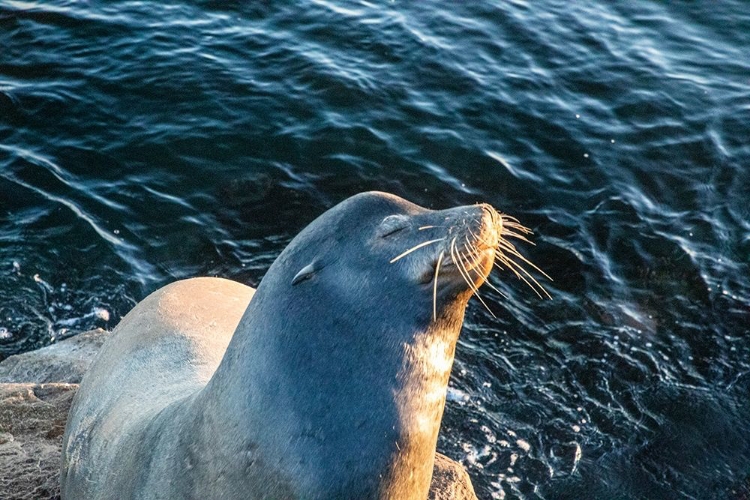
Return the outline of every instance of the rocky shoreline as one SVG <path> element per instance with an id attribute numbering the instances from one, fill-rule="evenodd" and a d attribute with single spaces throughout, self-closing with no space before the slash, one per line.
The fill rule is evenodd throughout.
<path id="1" fill-rule="evenodd" d="M 69 409 L 81 379 L 91 363 L 96 353 L 108 335 L 103 329 L 87 332 L 38 350 L 10 357 L 0 362 L 0 472 L 0 490 L 4 499 L 34 500 L 59 498 L 59 477 L 61 444 Z"/>
<path id="2" fill-rule="evenodd" d="M 82 377 L 91 364 L 97 352 L 110 333 L 100 329 L 80 334 L 39 350 L 12 356 L 0 362 L 0 491 L 2 500 L 54 500 L 60 498 L 59 480 L 61 445 L 69 409 Z M 467 500 L 476 499 L 467 471 L 458 463 L 438 453 L 436 459 L 430 496 L 430 500 Z"/>

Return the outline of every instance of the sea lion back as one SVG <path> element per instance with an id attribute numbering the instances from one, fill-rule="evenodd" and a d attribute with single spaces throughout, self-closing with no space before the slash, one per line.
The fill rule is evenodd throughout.
<path id="1" fill-rule="evenodd" d="M 103 347 L 91 368 L 84 377 L 71 409 L 63 442 L 62 479 L 63 497 L 68 499 L 99 497 L 109 471 L 118 466 L 111 461 L 118 449 L 142 427 L 141 422 L 152 417 L 172 402 L 191 396 L 204 387 L 218 366 L 229 342 L 254 292 L 252 288 L 233 281 L 216 278 L 195 278 L 172 283 L 152 293 L 123 318 Z M 94 469 L 88 464 L 96 464 Z"/>

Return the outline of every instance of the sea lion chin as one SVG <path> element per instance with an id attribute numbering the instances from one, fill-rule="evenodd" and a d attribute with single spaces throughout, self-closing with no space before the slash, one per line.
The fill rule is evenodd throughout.
<path id="1" fill-rule="evenodd" d="M 216 278 L 200 278 L 173 283 L 153 293 L 125 316 L 83 380 L 71 410 L 63 442 L 62 493 L 64 499 L 154 499 L 173 498 L 424 499 L 428 496 L 437 440 L 455 348 L 468 299 L 485 280 L 497 258 L 508 255 L 503 236 L 521 226 L 484 204 L 433 212 L 386 193 L 363 193 L 341 202 L 304 228 L 275 260 L 255 292 L 242 284 Z"/>

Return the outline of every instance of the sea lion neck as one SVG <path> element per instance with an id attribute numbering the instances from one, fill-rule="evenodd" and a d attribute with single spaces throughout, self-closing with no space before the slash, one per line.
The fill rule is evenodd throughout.
<path id="1" fill-rule="evenodd" d="M 257 401 L 268 399 L 267 407 L 280 406 L 311 418 L 318 414 L 323 418 L 330 407 L 362 399 L 363 407 L 371 405 L 374 399 L 382 398 L 381 407 L 392 406 L 391 393 L 396 386 L 413 384 L 408 378 L 418 370 L 429 368 L 427 351 L 421 352 L 426 339 L 436 339 L 447 346 L 452 354 L 460 330 L 465 300 L 455 306 L 457 310 L 447 313 L 436 322 L 431 319 L 430 297 L 422 297 L 415 303 L 397 301 L 386 304 L 371 303 L 362 298 L 351 297 L 352 303 L 342 304 L 337 301 L 305 300 L 303 309 L 289 298 L 280 298 L 261 284 L 241 320 L 223 359 L 208 387 L 231 387 L 231 391 L 241 391 L 249 404 L 256 405 Z M 263 372 L 272 366 L 277 374 L 276 380 L 268 387 L 243 383 L 257 372 Z M 310 399 L 310 392 L 320 394 Z M 329 310 L 339 306 L 343 311 Z M 373 380 L 383 381 L 375 386 Z M 407 351 L 412 357 L 404 356 Z"/>
<path id="2" fill-rule="evenodd" d="M 346 488 L 348 497 L 379 498 L 371 490 L 377 487 L 379 477 L 393 475 L 388 487 L 410 492 L 406 495 L 394 494 L 382 498 L 410 498 L 414 491 L 426 498 L 449 374 L 463 315 L 463 307 L 433 323 L 429 296 L 420 305 L 408 304 L 387 314 L 380 305 L 352 295 L 350 304 L 334 304 L 345 311 L 326 310 L 333 305 L 305 299 L 306 309 L 300 310 L 292 297 L 283 298 L 274 293 L 282 285 L 280 277 L 269 272 L 246 310 L 219 368 L 203 392 L 206 410 L 216 415 L 210 421 L 232 428 L 238 456 L 246 449 L 261 449 L 266 459 L 286 464 L 308 479 L 307 491 L 320 491 L 320 498 L 335 498 L 338 493 L 325 488 Z M 258 423 L 274 419 L 278 433 L 270 432 Z M 219 415 L 241 416 L 241 421 L 232 422 Z M 413 474 L 403 472 L 403 467 L 414 468 Z M 309 466 L 309 476 L 301 473 Z"/>

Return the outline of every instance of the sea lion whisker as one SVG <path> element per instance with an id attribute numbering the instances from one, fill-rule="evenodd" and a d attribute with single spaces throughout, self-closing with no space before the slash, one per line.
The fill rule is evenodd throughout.
<path id="1" fill-rule="evenodd" d="M 476 241 L 483 243 L 489 247 L 491 247 L 495 246 L 495 244 L 488 241 L 484 238 L 478 235 L 471 229 L 469 229 L 469 233 L 473 236 Z M 472 246 L 476 246 L 474 245 L 472 244 Z"/>
<path id="2" fill-rule="evenodd" d="M 544 276 L 551 281 L 555 281 L 537 266 L 530 261 L 526 258 L 510 243 L 506 240 L 499 244 L 499 249 L 506 251 L 511 254 L 519 258 L 539 272 Z"/>
<path id="3" fill-rule="evenodd" d="M 475 271 L 479 266 L 482 256 L 479 252 L 475 247 L 469 247 L 463 246 L 466 250 L 467 256 L 471 258 L 470 265 L 471 263 L 471 270 Z M 482 272 L 476 271 L 477 275 L 482 276 Z M 491 287 L 492 287 L 491 283 L 484 281 Z"/>
<path id="4" fill-rule="evenodd" d="M 529 272 L 518 263 L 508 258 L 506 258 L 504 262 L 511 265 L 516 266 L 520 271 L 520 272 L 524 274 L 537 285 L 537 286 L 548 298 L 552 299 L 552 297 L 549 293 Z M 528 281 L 524 280 L 528 285 Z M 539 295 L 538 291 L 536 295 Z M 529 284 L 530 288 L 532 286 Z M 532 289 L 537 290 L 532 287 Z"/>
<path id="5" fill-rule="evenodd" d="M 511 222 L 507 222 L 503 224 L 503 231 L 516 237 L 523 237 L 520 235 L 531 235 L 535 233 L 530 229 L 525 226 Z"/>
<path id="6" fill-rule="evenodd" d="M 459 250 L 457 248 L 458 260 L 458 267 L 461 271 L 465 277 L 465 281 L 469 284 L 473 294 L 483 303 L 485 302 L 482 299 L 479 294 L 478 288 L 472 281 L 468 270 L 466 269 L 465 264 Z"/>
<path id="7" fill-rule="evenodd" d="M 472 270 L 479 266 L 481 258 L 480 251 L 477 249 L 475 244 L 468 239 L 468 236 L 465 236 L 466 244 L 463 245 L 465 250 L 469 257 L 471 257 L 470 264 Z M 482 275 L 478 271 L 477 274 Z M 479 240 L 481 238 L 476 238 Z"/>
<path id="8" fill-rule="evenodd" d="M 507 225 L 511 227 L 515 227 L 524 232 L 528 233 L 532 233 L 531 229 L 524 225 L 520 223 L 518 219 L 512 216 L 505 214 L 500 214 L 501 219 L 504 225 Z"/>
<path id="9" fill-rule="evenodd" d="M 465 276 L 462 270 L 459 265 L 457 251 L 455 244 L 457 242 L 455 236 L 451 242 L 450 251 L 452 260 L 455 266 L 462 278 L 466 283 L 472 290 L 474 289 L 473 284 L 469 278 Z"/>
<path id="10" fill-rule="evenodd" d="M 473 294 L 477 294 L 477 289 L 467 272 L 463 269 L 461 265 L 461 261 L 459 251 L 455 244 L 456 242 L 455 236 L 451 243 L 451 256 L 455 266 L 461 276 L 467 285 L 471 289 Z"/>
<path id="11" fill-rule="evenodd" d="M 535 243 L 524 236 L 507 229 L 506 228 L 503 232 L 502 236 L 503 238 L 508 237 L 514 238 L 525 242 L 534 246 L 536 246 L 536 244 Z"/>
<path id="12" fill-rule="evenodd" d="M 506 240 L 502 240 L 499 244 L 503 249 L 516 256 L 529 265 L 545 277 L 551 281 L 554 281 L 550 276 L 529 260 L 522 255 L 513 245 Z"/>
<path id="13" fill-rule="evenodd" d="M 462 245 L 465 251 L 469 252 L 474 248 L 475 244 L 469 239 L 468 235 L 463 235 L 466 243 Z M 474 238 L 477 239 L 479 238 Z"/>
<path id="14" fill-rule="evenodd" d="M 473 293 L 489 312 L 494 316 L 494 314 L 489 308 L 479 294 L 478 288 L 471 279 L 469 272 L 465 265 L 464 258 L 459 249 L 455 246 L 456 256 L 454 259 L 457 268 L 464 278 L 466 282 L 470 287 Z M 455 237 L 453 241 L 455 242 Z"/>
<path id="15" fill-rule="evenodd" d="M 535 292 L 540 298 L 544 298 L 537 290 L 532 284 L 532 283 L 527 280 L 526 277 L 519 273 L 511 264 L 516 264 L 511 261 L 505 259 L 500 261 L 505 263 L 510 271 L 513 272 L 516 277 L 521 280 Z"/>
<path id="16" fill-rule="evenodd" d="M 519 230 L 523 233 L 528 234 L 533 234 L 533 231 L 529 228 L 517 222 L 508 220 L 503 220 L 503 224 L 508 227 Z"/>
<path id="17" fill-rule="evenodd" d="M 493 264 L 495 266 L 499 268 L 497 269 L 502 269 L 502 268 L 497 262 L 498 260 L 502 263 L 506 265 L 507 269 L 511 271 L 518 279 L 524 279 L 516 269 L 508 264 L 508 260 L 506 257 L 502 256 L 498 256 L 497 255 L 496 260 Z"/>
<path id="18" fill-rule="evenodd" d="M 428 225 L 426 226 L 421 226 L 416 230 L 421 231 L 426 229 L 442 227 L 444 226 Z"/>
<path id="19" fill-rule="evenodd" d="M 483 284 L 490 287 L 491 289 L 503 297 L 507 299 L 508 298 L 507 294 L 504 293 L 491 283 L 489 282 L 489 278 L 487 278 L 484 282 Z"/>
<path id="20" fill-rule="evenodd" d="M 522 237 L 519 235 L 530 235 L 534 232 L 529 230 L 524 230 L 520 227 L 512 224 L 507 224 L 503 226 L 503 231 L 513 235 L 517 237 Z"/>
<path id="21" fill-rule="evenodd" d="M 390 260 L 390 263 L 393 263 L 404 257 L 409 254 L 421 248 L 434 243 L 445 240 L 446 238 L 442 238 L 431 240 L 421 243 L 407 250 L 401 254 Z"/>
<path id="22" fill-rule="evenodd" d="M 518 263 L 511 259 L 510 256 L 500 253 L 496 255 L 496 259 L 495 266 L 500 267 L 497 263 L 498 260 L 503 263 L 520 279 L 524 279 L 524 277 L 519 272 L 519 271 L 526 275 L 529 275 L 525 268 L 524 268 Z"/>
<path id="23" fill-rule="evenodd" d="M 477 298 L 493 317 L 497 317 L 494 313 L 485 302 L 482 298 L 479 293 L 478 287 L 472 282 L 470 278 L 469 271 L 465 267 L 462 256 L 459 250 L 457 248 L 458 258 L 457 267 L 459 270 L 463 269 L 463 271 L 466 275 L 465 279 L 470 286 L 473 293 Z"/>
<path id="24" fill-rule="evenodd" d="M 480 272 L 475 269 L 478 267 L 479 260 L 481 256 L 478 251 L 474 246 L 470 247 L 464 246 L 472 260 L 471 263 L 472 267 L 471 269 L 479 276 L 483 276 Z M 502 296 L 508 298 L 506 294 L 501 291 L 491 283 L 489 281 L 489 277 L 486 277 L 483 283 Z M 467 243 L 470 243 L 467 236 L 466 238 Z M 472 230 L 468 230 L 473 234 L 474 234 Z M 498 269 L 503 269 L 498 265 Z M 495 261 L 492 263 L 496 265 Z"/>
<path id="25" fill-rule="evenodd" d="M 489 277 L 484 279 L 483 285 L 489 286 L 490 288 L 505 298 L 509 298 L 506 294 L 501 291 L 489 281 Z M 472 261 L 472 269 L 477 275 L 482 276 L 482 274 L 478 271 L 476 269 L 479 256 L 478 254 L 474 253 L 474 257 L 475 257 Z M 501 270 L 500 266 L 496 266 Z M 493 264 L 497 264 L 494 261 Z"/>
<path id="26" fill-rule="evenodd" d="M 500 239 L 498 242 L 497 248 L 502 252 L 506 251 L 509 253 L 518 252 L 517 248 L 510 242 L 508 240 Z"/>
<path id="27" fill-rule="evenodd" d="M 478 266 L 480 257 L 474 248 L 463 244 L 463 250 L 466 252 L 463 255 L 470 266 L 467 271 L 471 270 L 475 270 Z M 477 274 L 481 276 L 481 273 L 477 272 Z"/>
<path id="28" fill-rule="evenodd" d="M 470 253 L 476 254 L 476 251 L 475 246 L 476 248 L 475 242 L 473 242 L 469 239 L 468 235 L 464 235 L 464 238 L 466 242 L 463 246 L 466 251 Z M 475 240 L 480 240 L 479 236 L 478 238 L 471 230 L 469 232 L 471 233 Z"/>
<path id="29" fill-rule="evenodd" d="M 463 248 L 467 255 L 465 255 L 469 265 L 468 271 L 474 270 L 478 274 L 476 275 L 482 276 L 476 269 L 479 264 L 479 257 L 473 247 L 467 245 L 471 245 L 471 243 L 465 235 L 466 242 L 468 243 L 463 245 Z"/>
<path id="30" fill-rule="evenodd" d="M 433 282 L 433 321 L 436 321 L 436 304 L 437 290 L 438 276 L 440 268 L 445 253 L 444 249 L 439 255 L 435 270 L 435 274 Z"/>

